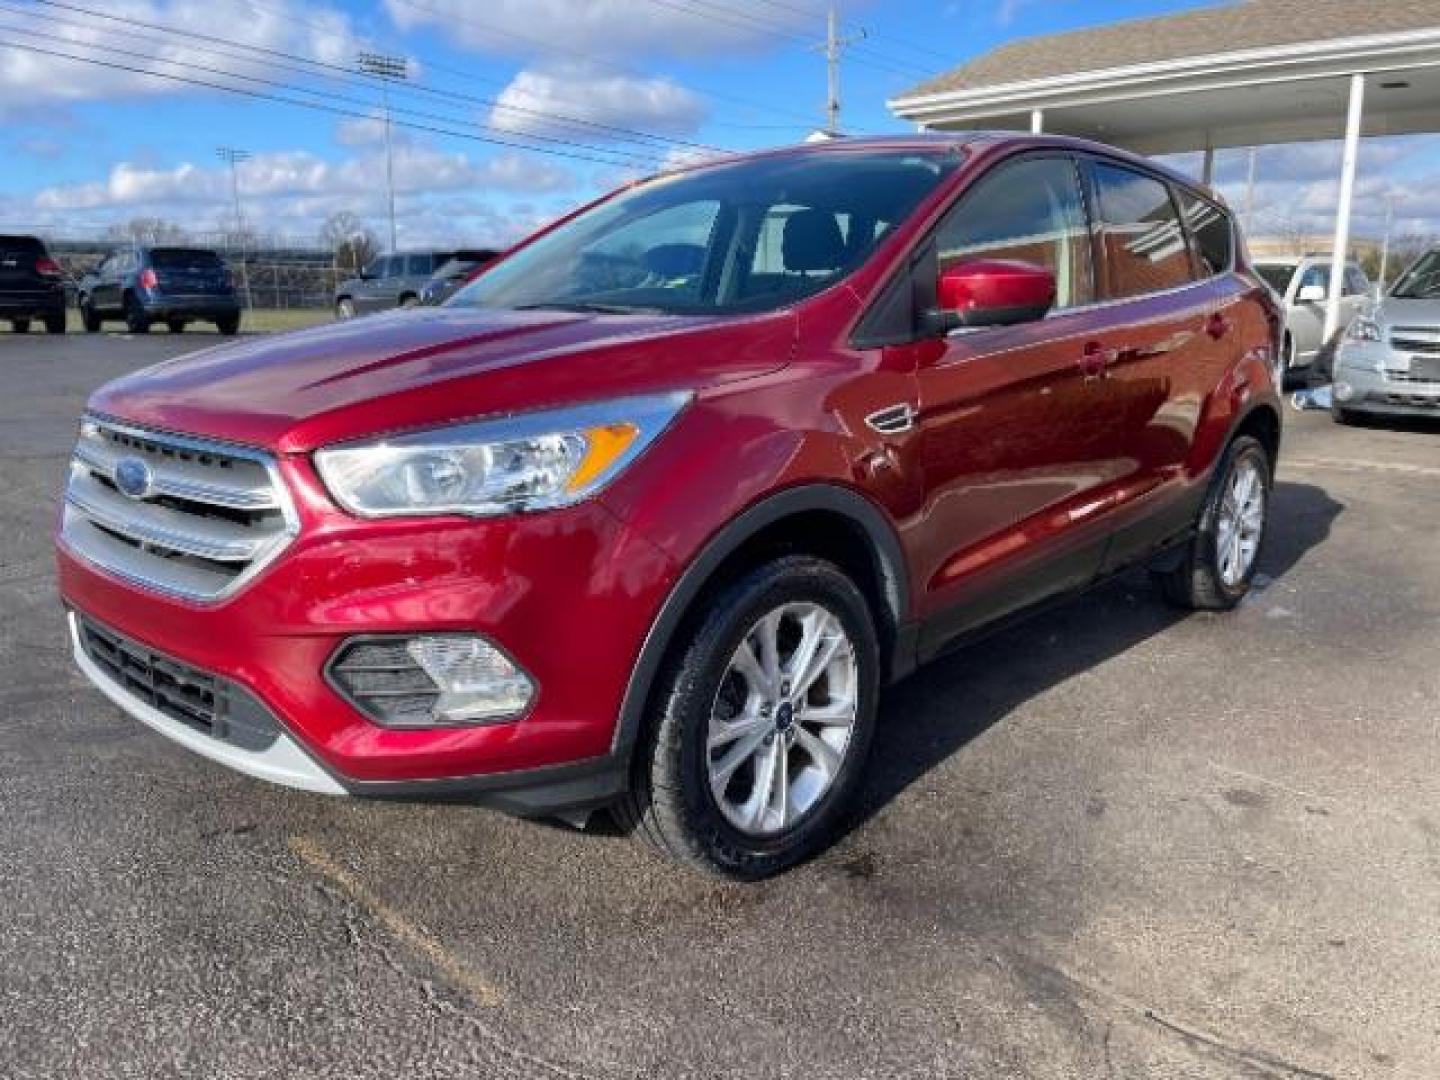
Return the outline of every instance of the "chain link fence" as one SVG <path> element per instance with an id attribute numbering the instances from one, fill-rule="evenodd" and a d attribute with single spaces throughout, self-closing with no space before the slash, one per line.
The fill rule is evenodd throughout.
<path id="1" fill-rule="evenodd" d="M 164 236 L 143 241 L 151 246 L 199 247 L 218 251 L 230 267 L 236 288 L 247 308 L 286 309 L 329 309 L 333 304 L 337 284 L 359 272 L 355 267 L 339 264 L 335 254 L 312 241 L 289 240 L 284 237 L 264 237 L 242 246 L 233 244 L 225 234 L 187 234 L 181 237 Z M 108 254 L 134 246 L 135 240 L 105 236 L 48 236 L 44 238 L 51 254 L 61 265 L 71 289 Z"/>

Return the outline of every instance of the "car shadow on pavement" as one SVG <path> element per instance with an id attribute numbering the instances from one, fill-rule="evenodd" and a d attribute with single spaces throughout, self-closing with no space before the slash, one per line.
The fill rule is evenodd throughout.
<path id="1" fill-rule="evenodd" d="M 1143 569 L 1126 574 L 1090 592 L 946 655 L 887 691 L 881 702 L 879 725 L 853 823 L 856 827 L 882 810 L 893 799 L 1028 700 L 1132 648 L 1191 615 L 1165 603 Z M 1311 550 L 1323 543 L 1344 507 L 1319 486 L 1281 481 L 1274 487 L 1272 521 L 1277 523 L 1267 538 L 1256 576 L 1262 586 L 1285 577 Z"/>

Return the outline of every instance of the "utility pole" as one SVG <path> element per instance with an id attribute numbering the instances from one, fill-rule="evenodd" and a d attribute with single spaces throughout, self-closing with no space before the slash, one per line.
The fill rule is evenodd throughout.
<path id="1" fill-rule="evenodd" d="M 235 236 L 240 245 L 242 290 L 247 308 L 253 309 L 253 301 L 249 285 L 244 222 L 241 206 L 238 178 L 238 165 L 251 157 L 250 151 L 228 146 L 224 146 L 216 148 L 216 154 L 219 159 L 228 163 L 231 175 L 235 220 Z"/>
<path id="2" fill-rule="evenodd" d="M 1386 199 L 1386 215 L 1379 270 L 1378 290 L 1380 294 L 1384 295 L 1385 289 L 1394 213 L 1394 199 L 1393 195 Z"/>
<path id="3" fill-rule="evenodd" d="M 832 3 L 828 10 L 826 39 L 822 46 L 827 65 L 827 97 L 826 112 L 827 116 L 826 133 L 833 138 L 841 135 L 839 121 L 841 108 L 840 85 L 840 61 L 844 49 L 864 39 L 867 35 L 863 29 L 851 37 L 843 38 L 839 37 L 839 21 L 836 6 Z"/>
<path id="4" fill-rule="evenodd" d="M 361 73 L 375 77 L 381 81 L 389 210 L 390 253 L 397 251 L 397 239 L 393 161 L 392 126 L 389 99 L 389 87 L 392 82 L 408 80 L 408 61 L 405 57 L 363 52 L 358 56 L 358 65 Z"/>
<path id="5" fill-rule="evenodd" d="M 1247 234 L 1252 233 L 1254 227 L 1253 220 L 1257 159 L 1257 148 L 1253 146 L 1249 148 L 1249 157 L 1245 195 L 1244 214 L 1244 226 Z"/>

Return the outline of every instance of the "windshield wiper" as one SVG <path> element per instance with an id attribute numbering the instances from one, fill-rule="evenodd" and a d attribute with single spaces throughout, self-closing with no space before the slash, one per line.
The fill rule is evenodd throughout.
<path id="1" fill-rule="evenodd" d="M 552 310 L 604 314 L 665 314 L 664 310 L 659 308 L 584 302 L 561 302 L 557 301 L 519 305 L 513 309 L 521 311 L 542 310 Z"/>

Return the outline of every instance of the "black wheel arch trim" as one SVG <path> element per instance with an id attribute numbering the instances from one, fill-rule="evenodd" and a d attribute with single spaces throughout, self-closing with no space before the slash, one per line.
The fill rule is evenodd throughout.
<path id="1" fill-rule="evenodd" d="M 887 604 L 892 633 L 885 669 L 891 682 L 909 673 L 915 666 L 917 636 L 910 610 L 908 569 L 898 536 L 883 511 L 863 495 L 834 483 L 813 483 L 787 489 L 756 503 L 726 524 L 692 559 L 670 591 L 650 627 L 630 675 L 612 742 L 612 754 L 628 763 L 642 730 L 647 703 L 663 662 L 688 611 L 723 562 L 764 529 L 788 517 L 820 510 L 844 516 L 861 530 L 869 542 Z"/>

